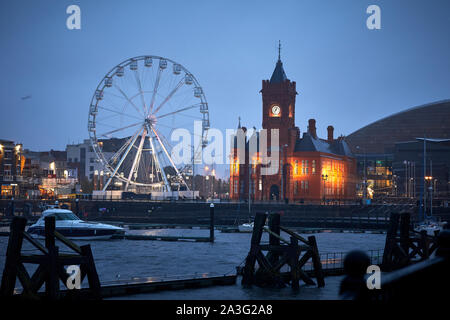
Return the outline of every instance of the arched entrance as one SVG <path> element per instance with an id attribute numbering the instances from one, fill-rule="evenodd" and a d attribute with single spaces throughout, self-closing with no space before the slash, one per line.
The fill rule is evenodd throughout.
<path id="1" fill-rule="evenodd" d="M 272 185 L 270 188 L 270 200 L 277 200 L 278 202 L 280 194 L 279 193 L 279 187 L 276 185 Z"/>

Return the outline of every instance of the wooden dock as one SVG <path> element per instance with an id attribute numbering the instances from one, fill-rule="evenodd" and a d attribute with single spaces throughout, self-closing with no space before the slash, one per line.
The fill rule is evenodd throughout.
<path id="1" fill-rule="evenodd" d="M 120 280 L 101 285 L 100 292 L 101 298 L 107 298 L 140 294 L 156 292 L 168 290 L 177 290 L 209 287 L 214 286 L 236 285 L 237 275 L 224 275 L 222 276 L 207 276 L 187 279 L 165 280 L 160 280 L 156 281 L 151 278 L 134 280 Z M 89 288 L 80 288 L 82 289 L 71 291 L 73 290 L 62 290 L 58 292 L 61 299 L 71 299 L 72 295 L 76 299 L 89 299 Z M 20 299 L 22 292 L 16 290 L 15 297 Z M 45 292 L 40 292 L 39 295 L 43 296 Z"/>
<path id="2" fill-rule="evenodd" d="M 116 239 L 137 240 L 149 240 L 170 241 L 181 241 L 202 242 L 210 242 L 210 237 L 201 237 L 179 236 L 171 236 L 149 235 L 136 235 L 127 234 L 123 235 L 115 235 L 111 238 Z"/>

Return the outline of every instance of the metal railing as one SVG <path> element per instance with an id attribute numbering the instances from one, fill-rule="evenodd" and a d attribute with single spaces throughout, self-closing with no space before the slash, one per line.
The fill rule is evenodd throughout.
<path id="1" fill-rule="evenodd" d="M 344 268 L 344 262 L 345 256 L 348 252 L 333 252 L 331 253 L 324 253 L 320 254 L 320 258 L 322 265 L 323 270 L 335 270 Z M 372 265 L 380 265 L 382 262 L 384 249 L 379 249 L 377 250 L 370 250 L 366 251 L 370 259 Z M 305 265 L 303 269 L 305 271 L 312 271 L 314 270 L 312 261 L 308 261 Z"/>

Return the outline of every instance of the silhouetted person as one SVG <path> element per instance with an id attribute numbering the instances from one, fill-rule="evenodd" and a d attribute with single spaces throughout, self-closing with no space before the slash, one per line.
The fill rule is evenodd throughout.
<path id="1" fill-rule="evenodd" d="M 368 291 L 365 277 L 368 267 L 371 263 L 369 256 L 364 252 L 359 250 L 355 250 L 350 252 L 345 256 L 344 263 L 344 273 L 346 274 L 345 278 L 341 282 L 339 294 L 343 299 L 362 300 L 369 300 Z"/>

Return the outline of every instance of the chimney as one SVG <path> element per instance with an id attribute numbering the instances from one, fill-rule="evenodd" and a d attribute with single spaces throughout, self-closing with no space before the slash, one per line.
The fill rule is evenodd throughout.
<path id="1" fill-rule="evenodd" d="M 332 142 L 334 140 L 333 135 L 334 131 L 334 127 L 330 125 L 330 126 L 327 127 L 328 135 L 328 142 Z"/>
<path id="2" fill-rule="evenodd" d="M 309 119 L 308 122 L 308 131 L 311 136 L 315 139 L 317 139 L 316 128 L 315 123 L 316 123 L 315 119 Z"/>

